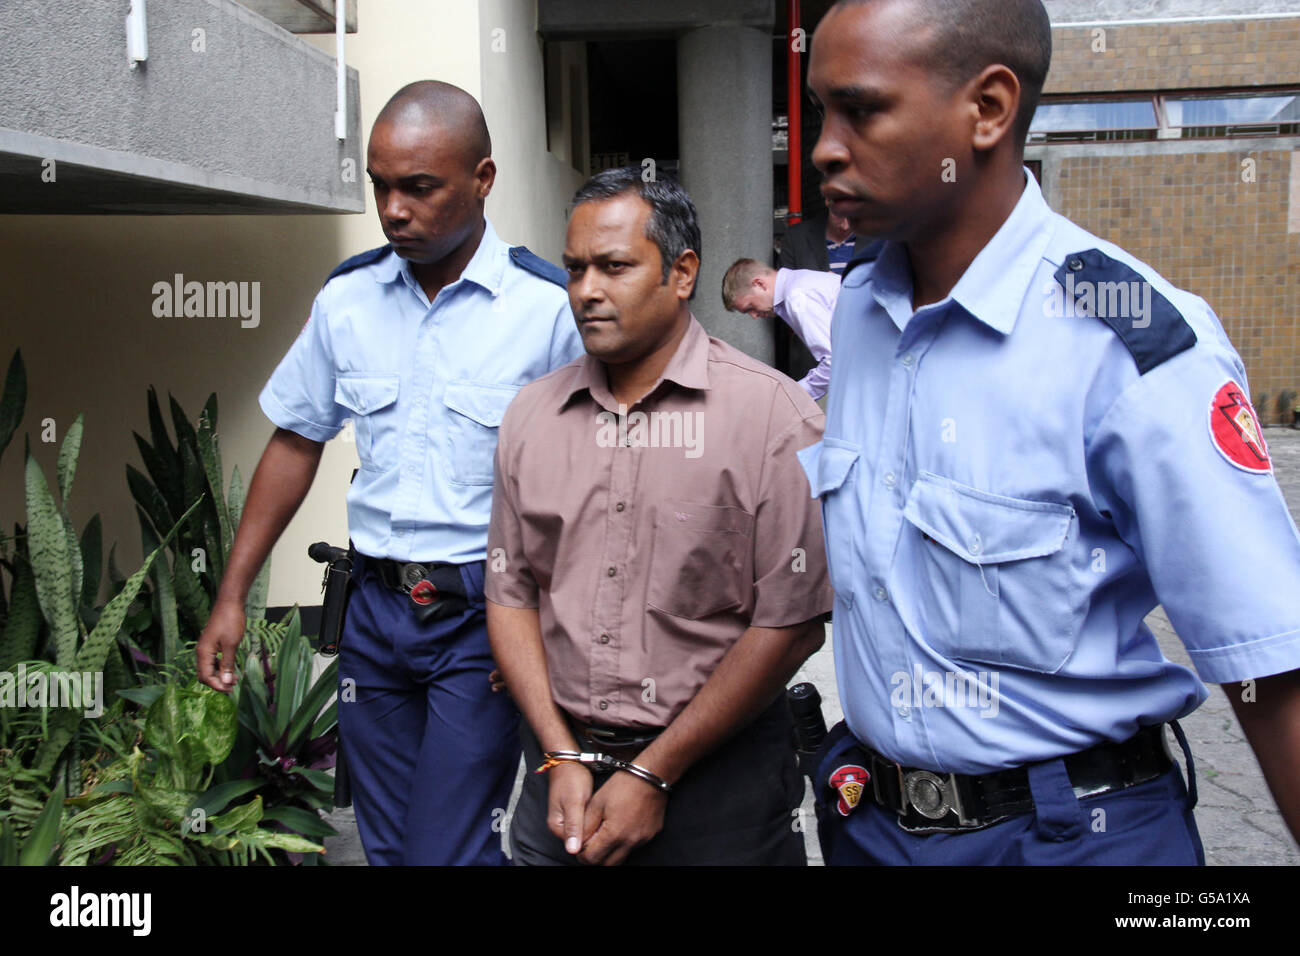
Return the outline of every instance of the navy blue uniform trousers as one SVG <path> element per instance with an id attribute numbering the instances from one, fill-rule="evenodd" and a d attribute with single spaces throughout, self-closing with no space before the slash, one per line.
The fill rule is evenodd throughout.
<path id="1" fill-rule="evenodd" d="M 1158 778 L 1126 789 L 1080 800 L 1076 797 L 1061 758 L 1026 767 L 1035 810 L 1006 819 L 984 829 L 955 833 L 915 834 L 900 828 L 896 814 L 877 805 L 868 792 L 846 819 L 836 808 L 838 793 L 830 788 L 828 778 L 840 764 L 861 762 L 853 753 L 858 741 L 847 733 L 819 757 L 814 783 L 820 841 L 826 865 L 1204 865 L 1204 854 L 1192 811 L 1196 801 L 1194 763 L 1181 730 L 1175 731 L 1186 758 L 1192 790 L 1189 796 L 1177 764 Z"/>
<path id="2" fill-rule="evenodd" d="M 340 653 L 339 725 L 352 782 L 355 814 L 366 857 L 372 865 L 501 865 L 507 862 L 501 848 L 504 818 L 521 753 L 518 731 L 519 713 L 507 693 L 492 693 L 488 675 L 494 666 L 487 637 L 482 562 L 459 567 L 470 606 L 463 613 L 421 625 L 409 597 L 386 586 L 362 555 L 357 557 Z"/>

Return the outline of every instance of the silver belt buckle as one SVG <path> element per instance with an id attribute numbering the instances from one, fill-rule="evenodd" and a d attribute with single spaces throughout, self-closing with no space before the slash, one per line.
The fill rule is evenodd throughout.
<path id="1" fill-rule="evenodd" d="M 426 569 L 424 565 L 419 563 L 407 563 L 401 566 L 400 572 L 402 588 L 405 593 L 409 594 L 417 583 L 423 580 L 426 574 Z"/>
<path id="2" fill-rule="evenodd" d="M 963 829 L 976 829 L 986 825 L 985 821 L 969 819 L 965 814 L 959 794 L 955 774 L 940 775 L 926 770 L 903 772 L 903 797 L 905 805 L 909 805 L 922 816 L 930 820 L 940 820 L 952 813 L 957 817 L 959 827 Z"/>

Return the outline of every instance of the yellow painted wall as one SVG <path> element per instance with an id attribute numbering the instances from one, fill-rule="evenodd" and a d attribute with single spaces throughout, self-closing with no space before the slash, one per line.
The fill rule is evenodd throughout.
<path id="1" fill-rule="evenodd" d="M 257 406 L 257 394 L 308 316 L 312 299 L 332 267 L 344 257 L 384 242 L 370 198 L 365 216 L 153 217 L 0 216 L 0 359 L 21 345 L 29 373 L 29 401 L 24 426 L 52 477 L 56 445 L 40 444 L 40 420 L 53 417 L 59 439 L 78 411 L 86 413 L 86 436 L 71 510 L 78 527 L 96 510 L 104 517 L 106 542 L 119 541 L 119 566 L 128 572 L 141 558 L 138 527 L 125 479 L 124 463 L 141 467 L 130 431 L 147 434 L 146 386 L 173 393 L 194 417 L 211 391 L 219 394 L 221 446 L 226 469 L 238 464 L 247 484 L 272 428 Z M 484 101 L 502 177 L 487 209 L 503 238 L 555 258 L 563 241 L 562 207 L 582 177 L 546 153 L 541 59 L 532 0 L 361 0 L 357 33 L 347 36 L 347 62 L 360 72 L 363 131 L 395 89 L 416 79 L 435 78 L 458 84 Z M 346 541 L 345 491 L 356 458 L 354 447 L 337 438 L 328 445 L 316 484 L 273 555 L 270 604 L 318 602 L 320 570 L 304 553 L 312 540 Z M 238 319 L 158 319 L 152 313 L 154 282 L 170 281 L 176 272 L 192 279 L 261 282 L 261 322 L 257 328 L 241 328 Z M 8 526 L 22 514 L 21 433 L 0 462 L 0 519 Z M 507 28 L 507 50 L 483 69 L 484 24 Z M 332 35 L 310 40 L 332 54 Z"/>

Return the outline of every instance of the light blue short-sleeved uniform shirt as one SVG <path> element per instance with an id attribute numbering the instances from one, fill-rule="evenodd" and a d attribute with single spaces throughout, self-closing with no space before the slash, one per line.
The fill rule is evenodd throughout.
<path id="1" fill-rule="evenodd" d="M 1205 301 L 1173 287 L 1148 266 L 1049 210 L 1032 175 L 1012 214 L 943 301 L 913 312 L 910 266 L 903 246 L 885 242 L 878 258 L 847 271 L 832 324 L 834 363 L 824 441 L 800 453 L 814 493 L 821 497 L 835 602 L 834 649 L 840 696 L 848 726 L 858 738 L 904 766 L 976 774 L 1065 755 L 1192 712 L 1206 697 L 1205 682 L 1236 682 L 1300 668 L 1300 539 L 1271 470 L 1242 364 Z M 1143 618 L 1162 603 L 1200 676 L 1164 658 Z"/>
<path id="2" fill-rule="evenodd" d="M 261 408 L 276 425 L 322 443 L 336 435 L 347 418 L 353 421 L 360 467 L 348 494 L 349 532 L 361 554 L 407 561 L 466 563 L 485 559 L 497 430 L 507 406 L 522 386 L 584 353 L 570 309 L 561 270 L 503 242 L 488 221 L 482 240 L 460 278 L 438 291 L 431 303 L 405 261 L 390 249 L 365 254 L 339 268 L 316 297 L 309 321 L 260 394 Z"/>

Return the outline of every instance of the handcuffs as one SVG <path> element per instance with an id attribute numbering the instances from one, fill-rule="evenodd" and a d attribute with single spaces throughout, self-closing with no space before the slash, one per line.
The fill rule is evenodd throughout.
<path id="1" fill-rule="evenodd" d="M 533 773 L 544 773 L 563 762 L 574 762 L 588 766 L 599 772 L 624 771 L 650 784 L 666 794 L 672 792 L 672 787 L 655 773 L 633 762 L 618 759 L 608 754 L 583 752 L 568 750 L 557 750 L 544 753 L 545 761 Z"/>

